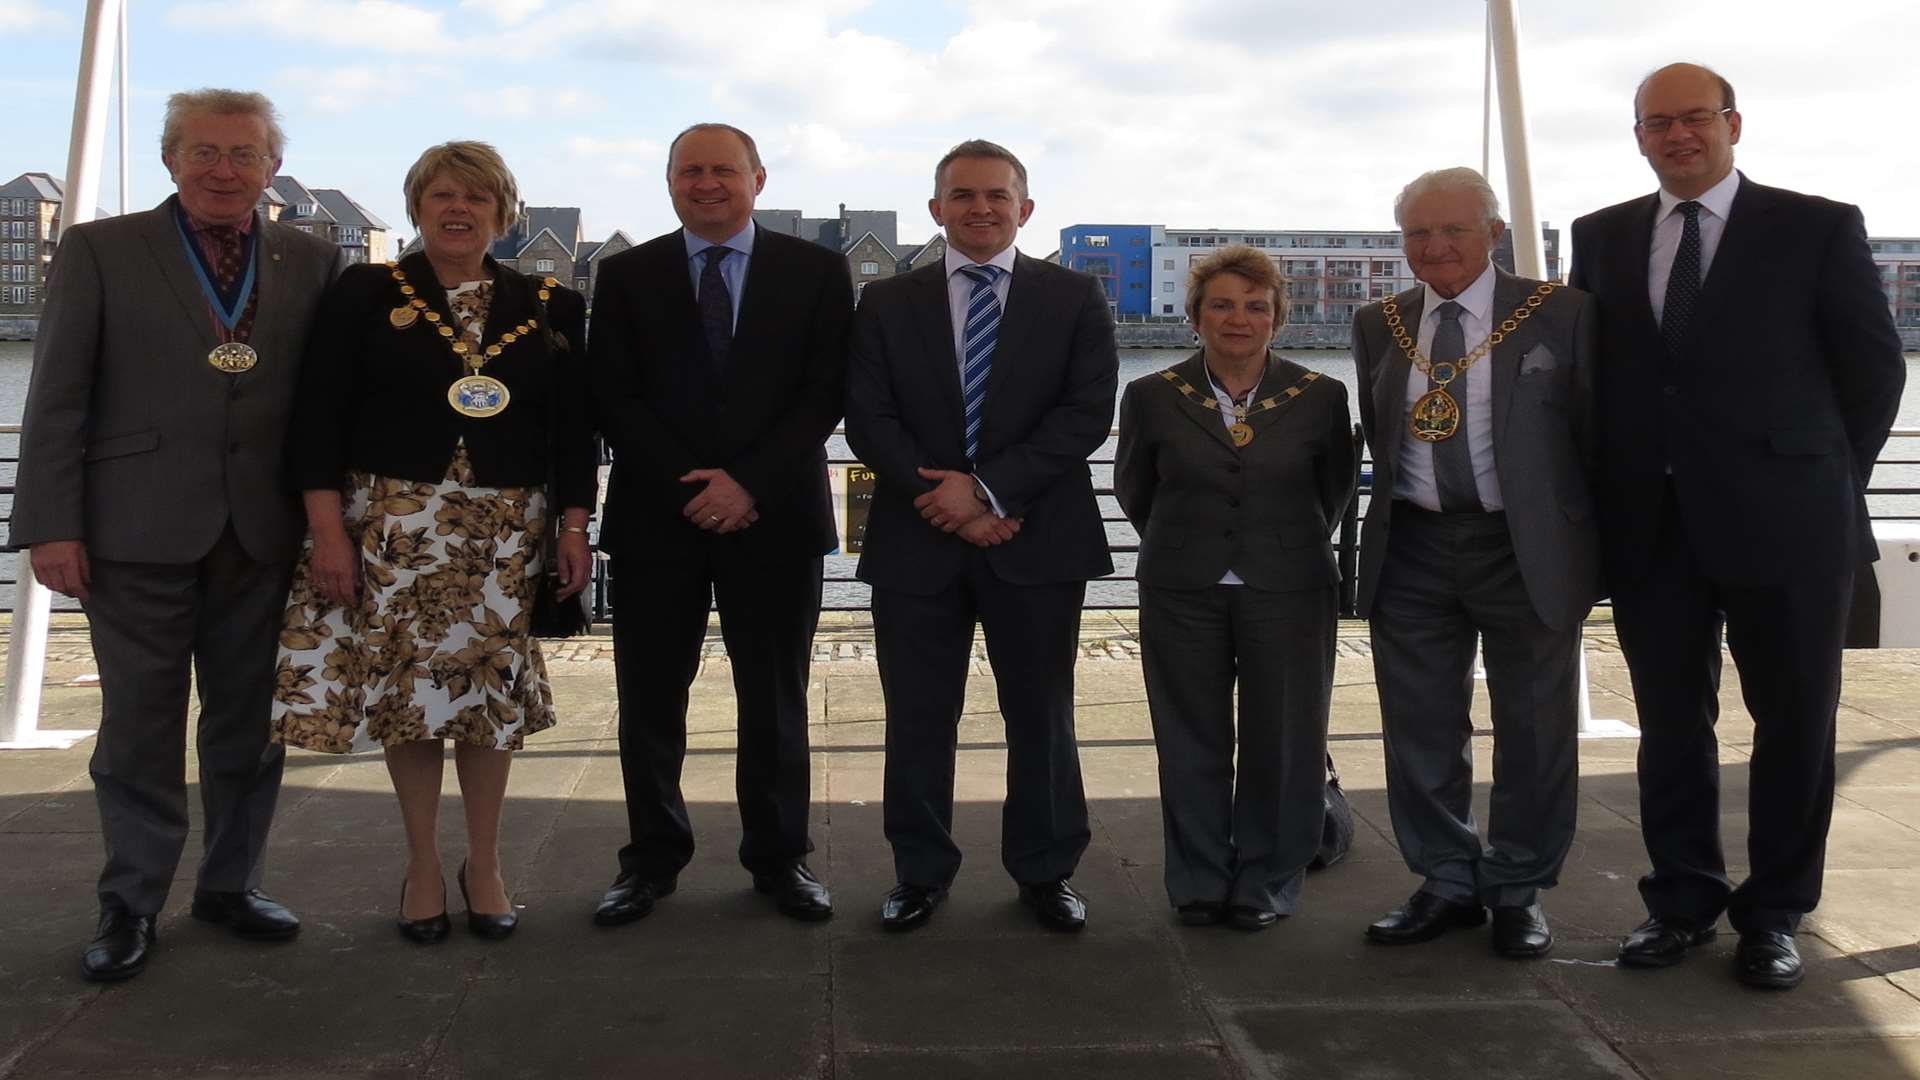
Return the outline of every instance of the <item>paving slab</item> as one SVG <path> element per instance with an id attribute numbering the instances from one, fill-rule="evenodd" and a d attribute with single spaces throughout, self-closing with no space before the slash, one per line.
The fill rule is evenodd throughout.
<path id="1" fill-rule="evenodd" d="M 1808 1042 L 1770 1040 L 1763 1042 L 1720 1041 L 1692 1043 L 1626 1044 L 1617 1048 L 1650 1080 L 1765 1080 L 1776 1077 L 1841 1078 L 1848 1080 L 1907 1080 L 1920 1075 L 1920 1041 L 1909 1037 Z"/>
<path id="2" fill-rule="evenodd" d="M 1225 1053 L 1216 1046 L 1113 1048 L 1080 1047 L 1068 1050 L 970 1051 L 875 1051 L 839 1054 L 835 1076 L 846 1080 L 1002 1080 L 1009 1076 L 1039 1076 L 1055 1080 L 1233 1080 L 1240 1076 Z"/>

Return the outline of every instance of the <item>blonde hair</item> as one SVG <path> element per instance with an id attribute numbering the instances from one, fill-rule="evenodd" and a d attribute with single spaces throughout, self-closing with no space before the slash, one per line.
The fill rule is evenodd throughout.
<path id="1" fill-rule="evenodd" d="M 519 196 L 515 179 L 496 149 L 484 141 L 456 140 L 434 146 L 426 150 L 407 172 L 402 186 L 409 220 L 418 228 L 418 208 L 429 184 L 443 173 L 470 190 L 492 195 L 496 203 L 496 234 L 504 234 L 513 226 L 519 216 Z"/>
<path id="2" fill-rule="evenodd" d="M 1189 271 L 1185 304 L 1189 321 L 1197 325 L 1200 306 L 1207 285 L 1221 274 L 1230 273 L 1240 277 L 1257 287 L 1265 287 L 1272 294 L 1275 332 L 1286 324 L 1290 311 L 1290 303 L 1285 292 L 1285 279 L 1268 255 L 1248 245 L 1231 245 L 1217 250 L 1192 266 Z"/>

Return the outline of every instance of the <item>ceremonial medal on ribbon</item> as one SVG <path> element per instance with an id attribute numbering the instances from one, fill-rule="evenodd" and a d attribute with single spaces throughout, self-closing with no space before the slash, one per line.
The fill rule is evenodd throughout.
<path id="1" fill-rule="evenodd" d="M 448 403 L 458 412 L 469 417 L 482 418 L 493 416 L 505 410 L 510 401 L 510 392 L 505 384 L 494 378 L 476 373 L 467 375 L 453 382 L 448 391 Z"/>
<path id="2" fill-rule="evenodd" d="M 222 341 L 207 355 L 207 362 L 217 370 L 231 374 L 249 371 L 259 363 L 259 355 L 249 344 L 233 340 L 233 332 L 243 317 L 255 284 L 258 240 L 248 244 L 247 264 L 232 303 L 228 304 L 209 275 L 201 254 L 180 218 L 176 213 L 175 220 L 189 264 L 193 269 L 216 322 L 216 334 Z"/>

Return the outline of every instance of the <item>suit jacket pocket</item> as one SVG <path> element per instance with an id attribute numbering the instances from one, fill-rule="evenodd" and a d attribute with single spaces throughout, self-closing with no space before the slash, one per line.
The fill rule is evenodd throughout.
<path id="1" fill-rule="evenodd" d="M 159 441 L 159 432 L 152 430 L 102 437 L 89 442 L 83 459 L 88 463 L 152 451 L 157 448 Z"/>
<path id="2" fill-rule="evenodd" d="M 1774 453 L 1784 455 L 1826 455 L 1840 452 L 1846 445 L 1840 433 L 1822 429 L 1780 429 L 1769 431 L 1767 437 L 1770 447 Z"/>

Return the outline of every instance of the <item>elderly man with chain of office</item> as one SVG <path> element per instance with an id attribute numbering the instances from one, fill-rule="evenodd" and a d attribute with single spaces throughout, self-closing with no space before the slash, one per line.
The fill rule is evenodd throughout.
<path id="1" fill-rule="evenodd" d="M 309 322 L 326 285 L 347 262 L 337 247 L 255 212 L 285 145 L 271 103 L 260 94 L 207 90 L 173 95 L 167 106 L 161 154 L 178 192 L 153 210 L 81 225 L 66 234 L 55 258 L 26 407 L 11 535 L 47 587 L 80 600 L 88 618 L 102 689 L 101 723 L 91 763 L 106 849 L 97 937 L 82 958 L 83 974 L 95 980 L 124 979 L 143 970 L 189 829 L 184 753 L 190 670 L 196 674 L 201 707 L 196 742 L 205 823 L 191 915 L 256 939 L 286 939 L 300 930 L 297 917 L 259 892 L 264 847 L 280 784 L 284 751 L 267 738 L 277 634 L 305 521 L 298 500 L 283 480 L 283 444 Z"/>
<path id="2" fill-rule="evenodd" d="M 1369 940 L 1386 945 L 1423 942 L 1455 927 L 1480 925 L 1493 910 L 1493 950 L 1510 957 L 1544 956 L 1553 944 L 1538 892 L 1553 885 L 1575 833 L 1580 625 L 1599 594 L 1599 556 L 1589 480 L 1592 440 L 1589 418 L 1596 321 L 1593 301 L 1582 293 L 1499 271 L 1488 256 L 1503 232 L 1497 197 L 1478 172 L 1458 167 L 1427 173 L 1406 186 L 1394 205 L 1409 266 L 1421 285 L 1363 308 L 1353 322 L 1361 417 L 1375 463 L 1375 480 L 1362 537 L 1358 606 L 1368 616 L 1384 731 L 1389 809 L 1404 861 L 1423 881 L 1405 904 L 1366 929 Z M 1476 639 L 1484 652 L 1494 734 L 1490 812 L 1484 846 L 1472 815 L 1471 703 Z"/>

